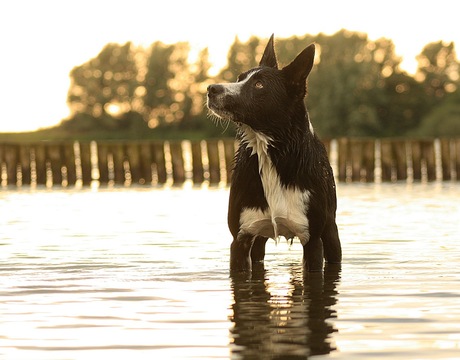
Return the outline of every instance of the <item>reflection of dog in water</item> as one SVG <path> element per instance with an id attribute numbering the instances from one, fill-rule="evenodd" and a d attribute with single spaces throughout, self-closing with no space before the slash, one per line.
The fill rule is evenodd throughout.
<path id="1" fill-rule="evenodd" d="M 342 254 L 335 218 L 336 208 L 335 183 L 325 148 L 315 134 L 304 103 L 306 92 L 306 80 L 313 66 L 315 50 L 314 44 L 307 47 L 286 67 L 279 69 L 274 50 L 274 41 L 272 35 L 258 67 L 240 74 L 236 83 L 216 84 L 208 86 L 208 108 L 218 117 L 232 121 L 237 124 L 240 143 L 236 157 L 230 192 L 228 221 L 233 240 L 231 247 L 230 269 L 237 272 L 251 270 L 252 262 L 264 260 L 265 244 L 268 238 L 278 239 L 280 235 L 288 239 L 299 238 L 304 248 L 303 262 L 305 270 L 322 271 L 324 256 L 329 263 L 340 263 Z"/>
<path id="2" fill-rule="evenodd" d="M 337 301 L 337 295 L 336 286 L 339 279 L 339 267 L 326 266 L 324 273 L 311 273 L 303 278 L 301 266 L 290 270 L 290 281 L 288 285 L 283 281 L 282 292 L 277 291 L 273 278 L 276 274 L 270 274 L 255 264 L 252 278 L 233 276 L 232 281 L 234 301 L 232 306 L 234 326 L 231 330 L 231 349 L 233 354 L 237 354 L 244 358 L 283 358 L 296 355 L 300 358 L 329 353 L 336 349 L 331 343 L 330 334 L 335 331 L 331 324 L 325 320 L 336 316 L 331 308 Z"/>

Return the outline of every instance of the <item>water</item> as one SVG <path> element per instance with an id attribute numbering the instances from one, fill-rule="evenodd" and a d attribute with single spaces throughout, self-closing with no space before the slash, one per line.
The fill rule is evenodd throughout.
<path id="1" fill-rule="evenodd" d="M 223 359 L 305 359 L 315 354 L 315 359 L 458 359 L 460 355 L 460 183 L 379 185 L 341 184 L 338 189 L 339 202 L 338 221 L 344 252 L 342 268 L 327 268 L 324 274 L 303 275 L 300 265 L 302 251 L 299 243 L 268 243 L 265 267 L 255 267 L 252 278 L 230 278 L 228 272 L 230 235 L 226 226 L 227 189 L 163 189 L 149 188 L 0 190 L 0 359 Z"/>

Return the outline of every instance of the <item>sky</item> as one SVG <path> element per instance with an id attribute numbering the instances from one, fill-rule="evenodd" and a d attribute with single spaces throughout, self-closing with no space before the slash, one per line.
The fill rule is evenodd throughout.
<path id="1" fill-rule="evenodd" d="M 366 33 L 372 41 L 384 36 L 393 40 L 398 55 L 403 57 L 402 68 L 413 74 L 416 67 L 415 56 L 420 53 L 426 44 L 436 41 L 454 41 L 458 50 L 460 46 L 460 26 L 458 22 L 458 0 L 387 0 L 383 1 L 359 0 L 285 0 L 281 1 L 237 0 L 226 1 L 210 0 L 170 0 L 166 1 L 140 0 L 121 1 L 117 0 L 17 0 L 0 2 L 0 132 L 29 131 L 58 124 L 63 119 L 70 115 L 66 102 L 67 92 L 70 85 L 69 73 L 73 68 L 96 56 L 108 42 L 124 43 L 130 41 L 137 45 L 149 45 L 158 40 L 168 43 L 189 41 L 193 49 L 209 48 L 210 59 L 215 65 L 216 69 L 224 65 L 229 47 L 237 36 L 244 41 L 252 35 L 267 38 L 273 33 L 279 37 L 323 33 L 332 34 L 343 28 Z"/>

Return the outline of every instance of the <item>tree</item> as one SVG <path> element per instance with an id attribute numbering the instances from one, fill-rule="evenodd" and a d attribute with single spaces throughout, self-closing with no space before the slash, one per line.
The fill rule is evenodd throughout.
<path id="1" fill-rule="evenodd" d="M 177 125 L 183 121 L 187 121 L 196 113 L 197 89 L 194 85 L 195 81 L 195 75 L 192 68 L 188 62 L 189 51 L 189 47 L 188 43 L 178 43 L 170 45 L 166 45 L 160 42 L 156 42 L 151 47 L 147 62 L 147 69 L 144 84 L 144 91 L 143 101 L 145 118 L 151 128 L 155 128 L 159 126 L 164 126 Z M 198 64 L 195 69 L 201 77 L 206 73 L 208 69 L 200 69 Z"/>
<path id="2" fill-rule="evenodd" d="M 451 137 L 460 136 L 460 91 L 458 88 L 457 91 L 446 96 L 445 100 L 441 102 L 438 106 L 434 107 L 432 111 L 425 116 L 419 128 L 415 131 L 415 135 L 425 137 L 429 136 L 446 137 Z"/>
<path id="3" fill-rule="evenodd" d="M 455 52 L 454 43 L 446 43 L 439 41 L 426 45 L 417 57 L 418 63 L 418 69 L 415 77 L 420 83 L 424 92 L 423 96 L 417 105 L 423 108 L 425 116 L 423 118 L 419 129 L 413 133 L 420 136 L 451 136 L 460 135 L 460 108 L 458 104 L 460 103 L 460 78 L 459 73 L 460 69 L 460 65 Z"/>
<path id="4" fill-rule="evenodd" d="M 170 59 L 174 50 L 174 45 L 166 45 L 160 42 L 155 42 L 150 48 L 147 63 L 146 75 L 144 81 L 144 92 L 143 101 L 145 118 L 151 128 L 155 128 L 162 123 L 174 121 L 173 115 L 170 112 L 170 108 L 174 101 L 174 94 L 168 83 L 173 79 L 175 75 L 170 68 Z"/>
<path id="5" fill-rule="evenodd" d="M 211 67 L 211 63 L 209 61 L 209 52 L 208 48 L 205 48 L 200 51 L 196 62 L 190 66 L 189 70 L 190 72 L 190 76 L 189 81 L 185 90 L 186 97 L 189 101 L 186 108 L 187 112 L 184 114 L 184 118 L 180 125 L 181 129 L 195 129 L 208 128 L 209 121 L 205 115 L 206 113 L 204 109 L 207 87 L 210 83 L 208 72 Z"/>
<path id="6" fill-rule="evenodd" d="M 73 114 L 80 113 L 89 115 L 95 118 L 102 118 L 107 115 L 114 116 L 120 115 L 131 110 L 132 104 L 138 84 L 136 79 L 138 72 L 136 64 L 133 57 L 132 44 L 129 42 L 123 45 L 115 44 L 107 44 L 97 56 L 80 66 L 75 67 L 70 73 L 71 81 L 71 85 L 68 94 L 68 104 Z"/>
<path id="7" fill-rule="evenodd" d="M 346 30 L 342 30 L 330 36 L 319 33 L 315 38 L 317 45 L 317 64 L 309 78 L 309 85 L 312 90 L 307 99 L 314 126 L 323 136 L 333 137 L 340 136 L 360 136 L 377 135 L 381 133 L 384 125 L 379 113 L 379 107 L 386 102 L 384 89 L 386 79 L 399 67 L 400 59 L 394 54 L 394 47 L 391 41 L 386 39 L 380 39 L 374 42 L 368 40 L 367 35 Z"/>
<path id="8" fill-rule="evenodd" d="M 238 37 L 236 37 L 228 52 L 227 61 L 227 66 L 223 68 L 219 75 L 219 78 L 225 81 L 235 81 L 238 75 L 252 68 L 257 66 L 264 49 L 260 43 L 260 39 L 254 36 L 253 36 L 246 42 L 241 42 Z"/>
<path id="9" fill-rule="evenodd" d="M 457 89 L 459 80 L 459 72 L 460 64 L 457 60 L 453 42 L 447 44 L 441 41 L 427 44 L 423 49 L 420 55 L 417 56 L 418 66 L 416 77 L 419 81 L 423 82 L 426 94 L 431 103 L 436 103 L 447 94 L 453 92 Z"/>
<path id="10" fill-rule="evenodd" d="M 419 65 L 416 76 L 411 76 L 400 69 L 401 59 L 396 55 L 392 41 L 384 38 L 373 41 L 369 40 L 366 34 L 341 30 L 332 35 L 321 34 L 278 39 L 276 44 L 278 59 L 281 69 L 310 43 L 316 42 L 315 64 L 308 81 L 309 93 L 306 100 L 315 130 L 323 137 L 354 136 L 365 136 L 442 135 L 457 134 L 460 75 L 460 64 L 456 57 L 453 43 L 436 42 L 426 45 L 418 57 Z M 96 57 L 73 69 L 70 74 L 71 84 L 68 94 L 68 103 L 73 115 L 61 125 L 69 131 L 114 130 L 143 134 L 148 126 L 152 129 L 160 126 L 178 130 L 199 130 L 205 135 L 220 136 L 223 130 L 215 125 L 206 117 L 207 111 L 205 106 L 206 88 L 212 81 L 235 81 L 239 74 L 257 66 L 267 41 L 252 37 L 243 42 L 236 38 L 229 50 L 227 63 L 215 80 L 210 80 L 208 74 L 210 67 L 208 49 L 201 50 L 196 61 L 191 63 L 189 57 L 190 49 L 188 43 L 165 44 L 156 42 L 146 49 L 132 46 L 129 42 L 123 45 L 107 44 Z"/>
<path id="11" fill-rule="evenodd" d="M 211 67 L 211 64 L 209 60 L 209 52 L 208 48 L 206 48 L 201 50 L 198 56 L 198 60 L 196 62 L 192 67 L 193 83 L 190 85 L 189 94 L 193 101 L 193 105 L 192 114 L 194 116 L 198 115 L 203 112 L 203 106 L 206 95 L 207 87 L 210 83 L 209 78 L 209 71 Z"/>
<path id="12" fill-rule="evenodd" d="M 383 91 L 384 95 L 383 101 L 376 103 L 379 118 L 381 125 L 379 133 L 373 135 L 380 136 L 402 136 L 413 132 L 420 124 L 423 117 L 427 110 L 427 106 L 420 100 L 425 98 L 422 85 L 405 72 L 395 71 L 389 77 L 385 79 Z"/>

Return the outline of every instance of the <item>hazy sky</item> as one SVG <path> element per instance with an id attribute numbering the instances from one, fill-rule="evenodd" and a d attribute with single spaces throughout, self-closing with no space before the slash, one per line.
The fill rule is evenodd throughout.
<path id="1" fill-rule="evenodd" d="M 391 38 L 395 44 L 397 54 L 403 57 L 403 67 L 411 73 L 416 69 L 415 57 L 427 43 L 440 40 L 453 41 L 460 47 L 460 30 L 457 0 L 389 0 L 383 1 L 359 0 L 334 0 L 300 1 L 286 0 L 277 2 L 244 0 L 221 1 L 215 0 L 184 0 L 176 1 L 132 0 L 128 1 L 110 0 L 16 0 L 0 2 L 0 132 L 33 130 L 56 124 L 69 115 L 66 99 L 69 82 L 68 75 L 71 69 L 97 55 L 106 43 L 132 41 L 136 44 L 148 45 L 157 40 L 165 42 L 189 41 L 194 48 L 209 47 L 211 59 L 220 67 L 225 62 L 227 51 L 237 34 L 243 41 L 253 34 L 266 38 L 272 33 L 280 37 L 296 35 L 324 33 L 331 34 L 343 28 L 367 33 L 372 40 L 381 37 Z"/>

